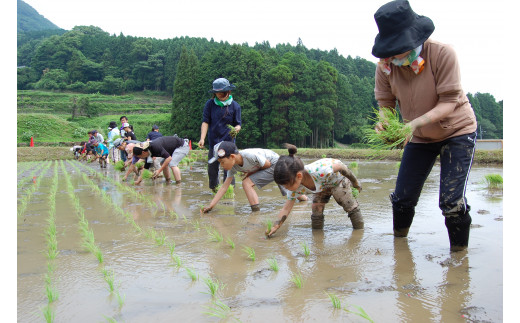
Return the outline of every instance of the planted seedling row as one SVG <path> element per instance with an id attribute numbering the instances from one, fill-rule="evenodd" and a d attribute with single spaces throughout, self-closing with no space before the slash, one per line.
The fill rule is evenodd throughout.
<path id="1" fill-rule="evenodd" d="M 17 187 L 19 188 L 26 184 L 28 182 L 32 180 L 33 180 L 36 175 L 37 172 L 40 171 L 45 168 L 46 165 L 50 165 L 51 162 L 50 161 L 46 161 L 48 162 L 41 163 L 36 166 L 30 173 L 29 175 L 25 176 L 19 180 L 17 182 Z"/>
<path id="2" fill-rule="evenodd" d="M 20 204 L 18 207 L 17 214 L 18 216 L 22 215 L 25 211 L 30 200 L 33 194 L 33 193 L 37 191 L 40 185 L 41 180 L 43 176 L 52 163 L 47 161 L 44 165 L 42 170 L 40 174 L 36 180 L 35 184 L 30 186 L 25 195 L 22 196 L 20 200 Z"/>
<path id="3" fill-rule="evenodd" d="M 83 241 L 83 245 L 88 251 L 94 255 L 100 264 L 102 264 L 101 271 L 106 282 L 110 293 L 115 293 L 118 300 L 119 308 L 120 310 L 124 302 L 124 295 L 121 295 L 114 282 L 115 280 L 115 273 L 111 270 L 107 270 L 104 264 L 104 258 L 99 246 L 95 243 L 95 239 L 93 231 L 89 226 L 88 221 L 85 217 L 84 213 L 85 211 L 81 205 L 78 197 L 74 192 L 74 188 L 68 174 L 62 161 L 60 160 L 67 186 L 67 190 L 72 202 L 73 202 L 74 208 L 78 216 L 78 222 L 79 230 L 82 236 Z"/>
<path id="4" fill-rule="evenodd" d="M 41 311 L 46 322 L 53 322 L 55 317 L 55 313 L 50 305 L 58 299 L 58 292 L 52 284 L 52 279 L 54 276 L 54 270 L 55 268 L 54 259 L 58 256 L 59 252 L 57 246 L 57 233 L 55 221 L 56 209 L 56 195 L 58 184 L 58 167 L 57 162 L 54 162 L 54 174 L 49 192 L 48 201 L 49 212 L 47 220 L 47 228 L 44 233 L 47 244 L 47 250 L 43 252 L 47 255 L 47 272 L 44 277 L 45 283 L 45 291 L 47 298 L 47 304 Z"/>
<path id="5" fill-rule="evenodd" d="M 169 249 L 169 253 L 174 265 L 178 268 L 184 268 L 189 278 L 193 281 L 199 281 L 199 274 L 191 267 L 187 266 L 175 252 L 175 242 L 166 238 L 163 231 L 158 232 L 152 228 L 143 229 L 138 226 L 133 219 L 132 215 L 126 212 L 114 203 L 111 197 L 104 191 L 100 189 L 96 183 L 83 172 L 83 180 L 94 192 L 102 198 L 103 202 L 117 211 L 127 219 L 127 222 L 131 223 L 136 230 L 143 233 L 145 237 L 153 241 L 158 246 L 167 245 Z M 209 312 L 205 313 L 213 316 L 226 317 L 231 315 L 230 310 L 224 303 L 216 299 L 218 291 L 223 289 L 225 284 L 218 280 L 208 276 L 202 279 L 208 288 L 208 292 L 212 297 L 214 306 L 208 308 Z M 213 228 L 206 228 L 207 232 L 215 241 L 219 242 L 223 240 L 222 235 Z M 191 223 L 196 229 L 200 229 L 200 223 L 197 221 Z M 96 174 L 99 179 L 107 179 L 105 176 Z M 234 244 L 229 237 L 227 242 L 234 247 Z M 187 225 L 189 222 L 184 215 L 184 219 Z M 98 173 L 93 170 L 89 173 Z M 174 218 L 179 219 L 176 213 Z M 163 210 L 166 210 L 162 202 Z M 226 306 L 228 310 L 224 311 Z M 71 165 L 77 169 L 75 165 Z"/>

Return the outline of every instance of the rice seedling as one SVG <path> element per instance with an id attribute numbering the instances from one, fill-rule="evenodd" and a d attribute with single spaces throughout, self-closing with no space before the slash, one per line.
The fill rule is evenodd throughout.
<path id="1" fill-rule="evenodd" d="M 210 241 L 217 242 L 221 242 L 223 241 L 223 237 L 221 233 L 218 232 L 215 228 L 211 227 L 207 227 L 206 230 L 208 234 Z"/>
<path id="2" fill-rule="evenodd" d="M 199 230 L 200 230 L 200 223 L 197 219 L 197 221 L 192 221 L 192 225 L 194 229 Z"/>
<path id="3" fill-rule="evenodd" d="M 106 321 L 110 323 L 117 323 L 117 322 L 114 318 L 105 316 L 106 315 L 103 315 Z"/>
<path id="4" fill-rule="evenodd" d="M 53 287 L 48 284 L 45 285 L 47 286 L 45 286 L 47 298 L 49 303 L 51 303 L 58 299 L 58 297 L 59 295 L 57 290 Z"/>
<path id="5" fill-rule="evenodd" d="M 353 306 L 360 312 L 357 312 L 349 310 L 345 307 L 344 310 L 349 313 L 352 313 L 361 317 L 367 320 L 372 323 L 374 322 L 364 310 L 360 306 L 354 305 L 350 305 Z"/>
<path id="6" fill-rule="evenodd" d="M 176 254 L 171 254 L 171 256 L 177 268 L 179 268 L 183 266 L 183 263 L 181 258 Z"/>
<path id="7" fill-rule="evenodd" d="M 119 161 L 115 163 L 114 168 L 115 169 L 118 171 L 123 172 L 125 169 L 125 165 L 124 161 L 120 160 Z"/>
<path id="8" fill-rule="evenodd" d="M 273 224 L 272 220 L 268 219 L 266 222 L 266 232 L 267 234 L 270 233 L 272 228 Z"/>
<path id="9" fill-rule="evenodd" d="M 143 179 L 151 179 L 153 175 L 153 174 L 150 170 L 144 169 L 143 168 L 141 175 Z"/>
<path id="10" fill-rule="evenodd" d="M 310 250 L 308 244 L 306 242 L 302 242 L 301 245 L 302 246 L 305 257 L 308 257 L 310 254 Z"/>
<path id="11" fill-rule="evenodd" d="M 204 307 L 208 310 L 205 312 L 203 312 L 203 314 L 220 318 L 222 320 L 229 318 L 231 316 L 232 319 L 237 322 L 240 322 L 237 318 L 233 317 L 231 313 L 231 308 L 218 299 L 214 299 L 211 306 L 206 306 Z"/>
<path id="12" fill-rule="evenodd" d="M 252 247 L 244 246 L 243 247 L 243 251 L 249 256 L 247 257 L 253 261 L 255 261 L 256 258 L 255 251 Z"/>
<path id="13" fill-rule="evenodd" d="M 139 169 L 143 167 L 144 167 L 145 163 L 144 161 L 140 161 L 134 164 L 134 166 L 135 168 Z"/>
<path id="14" fill-rule="evenodd" d="M 209 290 L 209 293 L 207 293 L 213 296 L 213 297 L 217 294 L 219 290 L 223 289 L 225 286 L 224 284 L 217 279 L 213 280 L 212 281 L 211 277 L 207 277 L 202 279 L 203 281 L 207 286 Z"/>
<path id="15" fill-rule="evenodd" d="M 363 130 L 366 143 L 372 148 L 377 150 L 390 149 L 403 149 L 406 140 L 412 135 L 410 126 L 402 122 L 396 109 L 381 107 L 380 111 L 377 109 L 373 109 L 374 117 L 369 117 L 369 120 L 374 124 L 380 123 L 384 126 L 384 131 L 376 132 L 373 125 L 366 126 Z"/>
<path id="16" fill-rule="evenodd" d="M 357 188 L 351 187 L 352 194 L 354 198 L 357 198 L 359 194 L 359 190 Z"/>
<path id="17" fill-rule="evenodd" d="M 198 279 L 198 275 L 194 270 L 187 267 L 184 267 L 189 277 L 193 281 L 199 280 Z"/>
<path id="18" fill-rule="evenodd" d="M 333 293 L 327 293 L 326 291 L 326 293 L 331 301 L 334 308 L 337 309 L 341 309 L 341 303 L 338 297 Z"/>
<path id="19" fill-rule="evenodd" d="M 230 307 L 225 304 L 218 299 L 214 299 L 212 303 L 212 306 L 208 306 L 204 307 L 209 311 L 203 313 L 210 316 L 214 316 L 220 318 L 220 319 L 224 319 L 228 317 L 231 311 Z"/>
<path id="20" fill-rule="evenodd" d="M 175 218 L 176 221 L 178 218 L 178 214 L 174 211 L 173 210 L 169 212 L 170 218 Z"/>
<path id="21" fill-rule="evenodd" d="M 165 242 L 166 237 L 164 231 L 161 230 L 161 231 L 157 233 L 154 239 L 157 246 L 162 246 Z"/>
<path id="22" fill-rule="evenodd" d="M 270 267 L 270 269 L 276 272 L 280 271 L 279 270 L 279 267 L 276 259 L 273 255 L 273 257 L 266 260 Z"/>
<path id="23" fill-rule="evenodd" d="M 302 287 L 304 282 L 302 277 L 301 273 L 296 273 L 291 276 L 290 281 L 294 283 L 294 284 L 297 288 L 301 288 Z"/>
<path id="24" fill-rule="evenodd" d="M 121 294 L 118 289 L 115 292 L 118 302 L 120 308 L 122 307 L 125 301 L 126 296 L 124 295 L 126 294 Z"/>
<path id="25" fill-rule="evenodd" d="M 172 241 L 172 242 L 168 244 L 169 249 L 170 253 L 170 255 L 174 255 L 173 254 L 175 250 L 175 246 L 176 246 L 174 241 Z"/>
<path id="26" fill-rule="evenodd" d="M 53 311 L 52 310 L 49 305 L 47 305 L 42 309 L 42 313 L 44 318 L 47 323 L 54 322 L 55 315 Z"/>
<path id="27" fill-rule="evenodd" d="M 94 254 L 96 258 L 100 264 L 103 263 L 103 255 L 101 251 L 97 248 L 94 253 Z"/>
<path id="28" fill-rule="evenodd" d="M 114 281 L 115 275 L 112 269 L 110 271 L 105 268 L 103 268 L 102 271 L 104 278 L 107 283 L 109 287 L 109 291 L 112 292 L 114 291 Z"/>
<path id="29" fill-rule="evenodd" d="M 229 130 L 229 133 L 230 135 L 233 139 L 236 138 L 236 137 L 238 133 L 235 128 L 235 127 L 231 126 L 233 125 L 228 124 L 227 126 Z"/>
<path id="30" fill-rule="evenodd" d="M 492 189 L 499 189 L 503 187 L 503 179 L 501 175 L 497 174 L 487 174 L 486 176 L 485 174 L 484 180 L 487 186 L 487 188 Z"/>
<path id="31" fill-rule="evenodd" d="M 351 162 L 350 164 L 349 162 L 348 168 L 353 169 L 357 169 L 358 167 L 358 163 L 356 162 Z"/>
<path id="32" fill-rule="evenodd" d="M 233 249 L 235 249 L 235 244 L 233 240 L 229 237 L 227 238 L 226 239 L 226 243 Z"/>

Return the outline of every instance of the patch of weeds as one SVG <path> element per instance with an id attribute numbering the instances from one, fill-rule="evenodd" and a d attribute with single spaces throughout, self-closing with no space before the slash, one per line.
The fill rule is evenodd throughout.
<path id="1" fill-rule="evenodd" d="M 243 251 L 249 256 L 247 257 L 253 261 L 255 261 L 256 257 L 255 251 L 252 247 L 244 246 L 243 247 Z"/>

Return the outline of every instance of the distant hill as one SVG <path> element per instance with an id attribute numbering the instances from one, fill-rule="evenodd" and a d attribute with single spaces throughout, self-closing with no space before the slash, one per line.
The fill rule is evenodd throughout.
<path id="1" fill-rule="evenodd" d="M 37 31 L 53 29 L 60 29 L 60 28 L 40 14 L 32 7 L 28 4 L 21 0 L 17 0 L 17 33 L 24 32 Z"/>

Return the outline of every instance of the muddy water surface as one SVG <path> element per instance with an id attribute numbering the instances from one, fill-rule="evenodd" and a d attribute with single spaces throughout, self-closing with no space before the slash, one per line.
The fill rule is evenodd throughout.
<path id="1" fill-rule="evenodd" d="M 305 321 L 364 322 L 368 320 L 352 312 L 360 313 L 360 307 L 375 322 L 502 322 L 503 292 L 502 193 L 486 190 L 483 176 L 490 173 L 502 174 L 502 167 L 474 167 L 470 175 L 467 194 L 473 220 L 469 250 L 450 254 L 448 237 L 438 205 L 439 166 L 435 166 L 424 188 L 408 238 L 393 239 L 391 207 L 388 197 L 394 187 L 397 171 L 395 162 L 360 162 L 355 172 L 364 189 L 358 198 L 365 221 L 365 229 L 354 231 L 344 212 L 333 200 L 326 206 L 324 231 L 312 231 L 310 225 L 310 202 L 297 203 L 285 224 L 271 239 L 265 240 L 264 233 L 267 219 L 274 220 L 284 201 L 273 183 L 258 192 L 262 210 L 252 214 L 238 178 L 235 198 L 221 201 L 213 211 L 203 216 L 199 212 L 200 204 L 208 205 L 212 197 L 207 185 L 205 163 L 198 162 L 182 170 L 182 185 L 166 185 L 163 179 L 148 181 L 135 189 L 143 194 L 144 198 L 138 198 L 95 173 L 120 181 L 122 175 L 111 168 L 101 170 L 98 165 L 73 162 L 64 164 L 104 259 L 103 265 L 83 247 L 78 227 L 78 216 L 69 197 L 61 166 L 58 170 L 60 180 L 56 197 L 56 223 L 59 254 L 54 261 L 53 283 L 60 296 L 51 305 L 56 322 L 102 322 L 111 317 L 119 322 L 215 322 L 221 319 L 205 314 L 215 298 L 230 307 L 225 320 L 248 322 L 301 322 Z M 44 172 L 33 172 L 39 164 L 18 163 L 19 199 L 36 182 L 23 180 L 28 176 L 42 177 L 37 190 L 32 194 L 26 211 L 18 216 L 17 251 L 18 271 L 17 282 L 18 322 L 44 322 L 41 310 L 47 303 L 44 278 L 48 262 L 43 251 L 47 248 L 43 233 L 47 225 L 49 191 L 54 171 L 53 165 Z M 143 230 L 150 228 L 165 234 L 167 243 L 175 242 L 175 254 L 183 261 L 181 268 L 175 265 L 167 245 L 159 246 L 142 232 L 137 232 L 123 216 L 91 189 L 82 174 L 108 194 L 113 204 L 122 207 Z M 120 306 L 115 293 L 110 293 L 101 271 L 102 267 L 113 270 L 117 287 L 125 302 Z M 213 298 L 203 280 L 209 277 L 226 285 Z M 213 242 L 207 231 L 210 226 L 222 234 L 224 242 Z M 336 294 L 343 309 L 334 309 L 327 293 Z M 290 278 L 298 272 L 303 279 L 303 287 L 297 288 Z M 266 261 L 274 256 L 280 269 L 274 272 Z M 249 259 L 243 246 L 255 248 L 255 261 Z M 186 267 L 198 275 L 198 281 L 190 279 Z M 226 243 L 225 239 L 233 239 L 235 249 Z M 308 246 L 310 254 L 305 256 L 303 244 Z"/>

